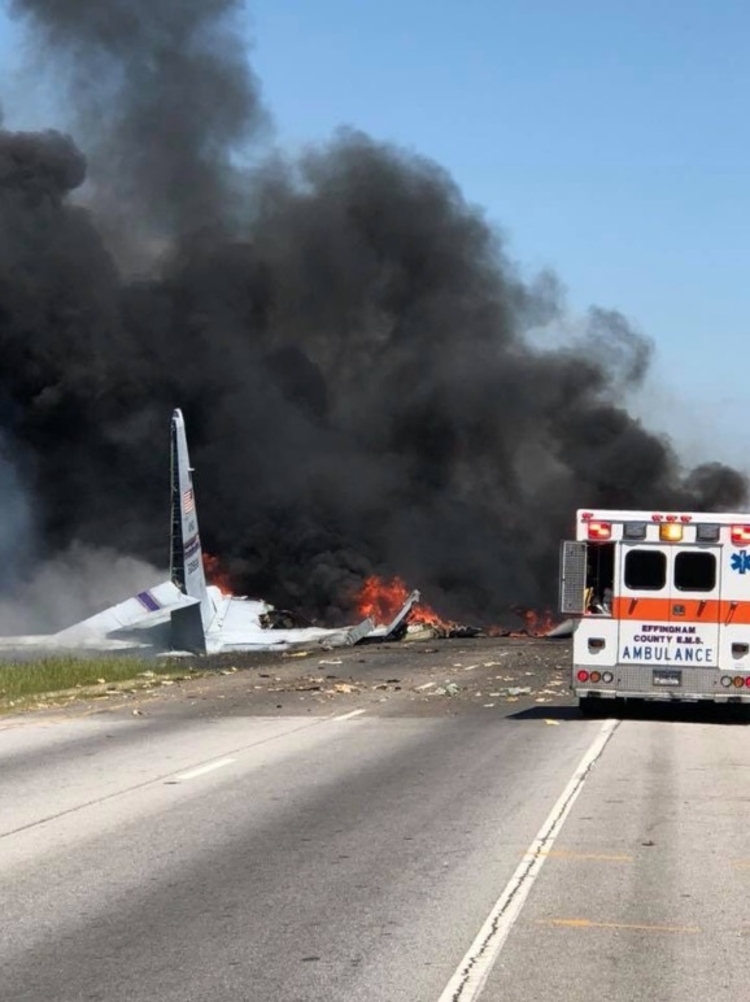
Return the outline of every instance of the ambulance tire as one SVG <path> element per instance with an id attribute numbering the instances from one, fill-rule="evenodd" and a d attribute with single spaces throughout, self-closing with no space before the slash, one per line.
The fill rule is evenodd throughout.
<path id="1" fill-rule="evenodd" d="M 589 718 L 599 717 L 603 715 L 602 702 L 600 699 L 588 696 L 583 696 L 579 698 L 579 709 L 582 715 Z"/>

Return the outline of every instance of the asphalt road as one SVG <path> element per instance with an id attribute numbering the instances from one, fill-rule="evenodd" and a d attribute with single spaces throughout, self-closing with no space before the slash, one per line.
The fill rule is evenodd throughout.
<path id="1" fill-rule="evenodd" d="M 245 659 L 244 666 L 222 663 L 225 674 L 137 692 L 105 692 L 96 700 L 0 720 L 0 999 L 4 1002 L 205 1000 L 209 1002 L 420 1002 L 538 1000 L 744 1000 L 749 996 L 745 952 L 750 852 L 745 843 L 750 817 L 750 736 L 745 719 L 678 711 L 631 715 L 619 721 L 581 719 L 566 690 L 568 645 L 482 640 Z"/>

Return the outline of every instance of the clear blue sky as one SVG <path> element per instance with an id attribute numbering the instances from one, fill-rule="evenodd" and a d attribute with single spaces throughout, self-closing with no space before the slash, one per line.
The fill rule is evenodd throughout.
<path id="1" fill-rule="evenodd" d="M 750 339 L 750 284 L 748 280 L 750 128 L 746 105 L 750 89 L 750 4 L 732 0 L 567 0 L 249 0 L 248 34 L 253 38 L 252 58 L 276 125 L 276 143 L 289 149 L 326 137 L 341 124 L 350 124 L 436 159 L 452 173 L 469 200 L 482 206 L 507 235 L 510 253 L 528 274 L 549 265 L 566 285 L 571 311 L 582 311 L 591 303 L 620 310 L 658 345 L 654 372 L 636 407 L 656 425 L 674 433 L 689 460 L 717 457 L 750 467 L 747 447 L 744 358 Z M 0 91 L 9 127 L 47 125 L 44 99 L 29 76 L 18 75 L 18 30 L 0 19 Z"/>

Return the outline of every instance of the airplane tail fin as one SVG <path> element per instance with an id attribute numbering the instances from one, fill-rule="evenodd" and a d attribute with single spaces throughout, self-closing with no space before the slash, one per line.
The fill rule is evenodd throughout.
<path id="1" fill-rule="evenodd" d="M 171 536 L 170 559 L 171 580 L 182 592 L 200 603 L 201 615 L 204 630 L 208 628 L 213 616 L 213 608 L 206 584 L 194 491 L 183 415 L 179 408 L 173 411 L 171 430 Z"/>

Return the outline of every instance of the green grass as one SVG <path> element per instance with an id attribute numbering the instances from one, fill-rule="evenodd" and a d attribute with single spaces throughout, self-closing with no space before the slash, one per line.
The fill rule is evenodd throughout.
<path id="1" fill-rule="evenodd" d="M 81 658 L 58 656 L 44 659 L 14 662 L 0 662 L 0 712 L 25 708 L 39 702 L 61 702 L 64 695 L 69 700 L 89 694 L 97 694 L 110 688 L 121 690 L 126 687 L 122 683 L 132 683 L 131 688 L 147 688 L 165 681 L 196 675 L 195 670 L 181 666 L 173 661 L 163 661 L 116 657 Z"/>

